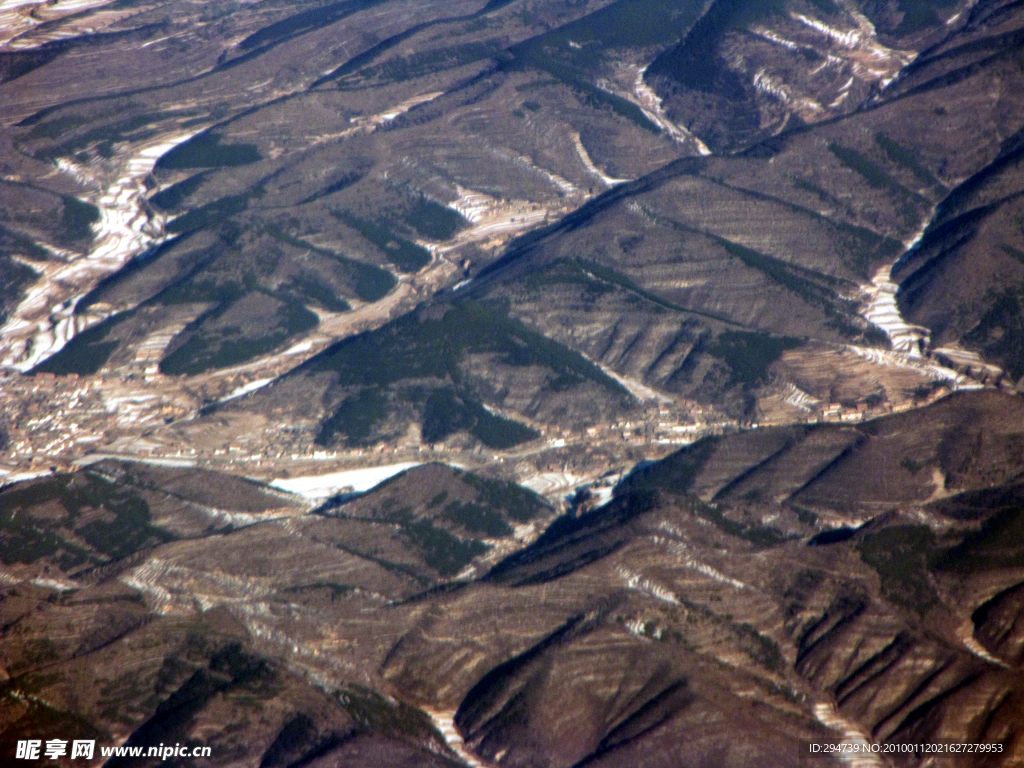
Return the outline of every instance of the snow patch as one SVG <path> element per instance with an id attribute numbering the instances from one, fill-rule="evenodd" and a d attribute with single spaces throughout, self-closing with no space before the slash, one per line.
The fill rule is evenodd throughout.
<path id="1" fill-rule="evenodd" d="M 421 462 L 402 463 L 322 474 L 290 478 L 280 478 L 272 480 L 268 485 L 313 500 L 324 500 L 344 491 L 356 493 L 366 491 L 400 473 L 413 467 L 419 466 Z"/>
<path id="2" fill-rule="evenodd" d="M 545 472 L 528 477 L 519 481 L 520 485 L 546 497 L 559 493 L 564 493 L 576 487 L 584 478 L 569 472 Z"/>
<path id="3" fill-rule="evenodd" d="M 255 380 L 237 388 L 223 398 L 219 402 L 221 403 L 236 399 L 259 389 L 265 386 L 274 380 L 272 377 Z"/>
<path id="4" fill-rule="evenodd" d="M 421 709 L 428 715 L 437 729 L 441 734 L 446 744 L 464 763 L 472 768 L 491 768 L 490 764 L 482 762 L 477 756 L 468 751 L 462 737 L 454 723 L 455 711 L 443 711 L 422 707 Z"/>
<path id="5" fill-rule="evenodd" d="M 809 413 L 813 410 L 813 406 L 817 405 L 821 402 L 814 398 L 806 392 L 798 387 L 794 383 L 789 383 L 786 388 L 786 395 L 784 399 L 785 403 Z"/>
<path id="6" fill-rule="evenodd" d="M 67 16 L 111 4 L 114 0 L 0 0 L 0 50 L 25 50 L 38 47 L 52 40 L 75 36 L 84 33 L 93 33 L 132 13 L 108 12 L 101 19 L 94 15 L 72 21 L 69 29 L 61 27 L 53 28 L 42 34 L 23 35 L 39 25 L 55 21 Z M 75 22 L 83 26 L 76 27 Z"/>
<path id="7" fill-rule="evenodd" d="M 841 734 L 841 741 L 857 752 L 844 752 L 837 755 L 842 762 L 851 768 L 885 768 L 885 763 L 878 757 L 869 753 L 870 743 L 866 735 L 855 725 L 838 714 L 833 704 L 821 703 L 813 707 L 814 716 L 824 726 Z"/>
<path id="8" fill-rule="evenodd" d="M 38 478 L 51 476 L 52 473 L 48 470 L 44 471 L 31 471 L 10 473 L 0 477 L 0 481 L 4 486 L 15 483 L 34 479 Z"/>
<path id="9" fill-rule="evenodd" d="M 896 296 L 899 286 L 892 281 L 891 272 L 894 265 L 887 265 L 879 269 L 873 277 L 871 286 L 864 287 L 868 302 L 861 314 L 867 321 L 879 327 L 886 333 L 895 351 L 919 358 L 923 356 L 921 351 L 927 347 L 929 339 L 928 329 L 906 323 L 902 317 L 897 303 Z"/>
<path id="10" fill-rule="evenodd" d="M 100 219 L 93 226 L 93 245 L 86 255 L 71 254 L 68 261 L 39 264 L 33 268 L 42 273 L 0 330 L 0 364 L 27 371 L 62 349 L 75 335 L 105 318 L 107 313 L 75 314 L 76 303 L 103 278 L 124 266 L 128 261 L 164 240 L 164 217 L 147 211 L 144 181 L 162 155 L 195 135 L 196 131 L 174 133 L 144 147 L 127 160 L 121 175 L 98 194 L 86 199 L 99 209 Z M 85 184 L 95 186 L 96 182 L 88 168 L 60 160 L 57 167 Z"/>
<path id="11" fill-rule="evenodd" d="M 620 565 L 617 569 L 618 574 L 622 579 L 625 586 L 629 589 L 641 592 L 662 601 L 675 605 L 681 604 L 678 597 L 668 589 Z"/>
<path id="12" fill-rule="evenodd" d="M 657 536 L 653 538 L 655 544 L 664 545 L 672 554 L 676 556 L 681 564 L 698 572 L 714 580 L 739 589 L 744 589 L 748 586 L 740 581 L 732 578 L 710 566 L 695 560 L 689 554 L 685 545 L 679 541 L 675 541 Z"/>
<path id="13" fill-rule="evenodd" d="M 79 586 L 71 582 L 52 579 L 37 578 L 30 580 L 32 584 L 59 591 L 69 591 L 77 589 Z"/>

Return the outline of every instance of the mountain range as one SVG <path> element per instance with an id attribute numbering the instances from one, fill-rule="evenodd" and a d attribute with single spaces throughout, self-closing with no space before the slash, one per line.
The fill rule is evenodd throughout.
<path id="1" fill-rule="evenodd" d="M 30 1 L 0 8 L 0 477 L 0 754 L 27 738 L 95 738 L 100 745 L 210 745 L 216 766 L 580 766 L 1015 765 L 1023 761 L 1024 403 L 1024 5 L 1017 0 L 203 0 Z M 809 757 L 808 742 L 879 747 L 867 758 Z M 990 744 L 988 751 L 936 758 L 910 746 L 936 742 Z M 96 757 L 94 765 L 156 765 L 159 758 Z"/>

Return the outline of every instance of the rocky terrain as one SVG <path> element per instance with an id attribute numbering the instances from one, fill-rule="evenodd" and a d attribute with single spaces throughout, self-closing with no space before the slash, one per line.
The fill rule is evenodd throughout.
<path id="1" fill-rule="evenodd" d="M 1024 761 L 1021 634 L 1024 323 L 1024 7 L 1013 0 L 262 0 L 0 0 L 0 479 L 0 755 L 24 738 L 96 738 L 101 745 L 200 744 L 213 754 L 186 764 L 254 766 L 728 766 L 805 764 L 808 741 L 899 746 L 939 740 L 998 745 L 999 750 L 939 759 L 910 751 L 812 762 L 850 766 L 1014 765 Z"/>
<path id="2" fill-rule="evenodd" d="M 434 765 L 799 765 L 803 740 L 867 739 L 887 745 L 945 740 L 1001 744 L 1002 755 L 958 760 L 958 765 L 1014 765 L 1024 756 L 1019 719 L 1022 634 L 1017 619 L 1022 580 L 1019 450 L 1024 436 L 1024 406 L 1009 394 L 965 393 L 920 410 L 854 426 L 778 427 L 705 439 L 622 480 L 608 505 L 555 519 L 544 500 L 522 489 L 435 464 L 408 470 L 362 496 L 334 500 L 311 511 L 281 491 L 195 470 L 106 461 L 73 474 L 15 484 L 0 493 L 4 569 L 3 740 L 72 733 L 128 745 L 175 741 L 212 746 L 213 764 Z M 906 756 L 891 764 L 918 765 L 921 758 Z"/>

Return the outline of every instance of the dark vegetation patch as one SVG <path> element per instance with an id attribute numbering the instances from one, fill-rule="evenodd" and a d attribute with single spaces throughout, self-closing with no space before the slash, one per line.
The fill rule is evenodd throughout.
<path id="1" fill-rule="evenodd" d="M 15 304 L 22 294 L 24 286 L 36 279 L 38 275 L 31 267 L 13 259 L 0 247 L 0 325 L 6 317 L 6 308 Z"/>
<path id="2" fill-rule="evenodd" d="M 1019 380 L 1024 374 L 1024 290 L 1017 288 L 1007 288 L 999 293 L 991 289 L 987 297 L 990 306 L 975 327 L 963 337 L 966 343 L 980 349 L 986 358 L 998 361 L 1014 380 Z"/>
<path id="3" fill-rule="evenodd" d="M 0 256 L 21 255 L 36 260 L 44 261 L 50 259 L 50 252 L 26 236 L 0 225 Z M 3 280 L 3 271 L 0 269 L 0 280 Z"/>
<path id="4" fill-rule="evenodd" d="M 904 15 L 893 33 L 899 35 L 908 35 L 923 31 L 941 24 L 941 20 L 938 14 L 939 10 L 948 10 L 956 5 L 956 0 L 899 0 L 899 9 Z"/>
<path id="5" fill-rule="evenodd" d="M 61 227 L 63 235 L 67 240 L 83 240 L 92 238 L 92 225 L 100 220 L 100 213 L 97 207 L 89 203 L 77 199 L 69 195 L 62 196 L 63 208 L 61 218 Z"/>
<path id="6" fill-rule="evenodd" d="M 648 493 L 655 490 L 663 490 L 678 494 L 688 493 L 699 473 L 711 458 L 722 439 L 720 436 L 708 436 L 674 453 L 662 460 L 636 470 L 626 477 L 615 489 L 615 495 L 639 492 Z"/>
<path id="7" fill-rule="evenodd" d="M 166 211 L 175 209 L 186 199 L 198 190 L 204 182 L 206 175 L 201 172 L 170 186 L 149 198 L 149 202 L 161 209 Z"/>
<path id="8" fill-rule="evenodd" d="M 424 29 L 441 22 L 439 20 L 415 25 L 406 29 L 379 42 L 353 57 L 335 69 L 314 81 L 310 87 L 316 88 L 327 83 L 341 79 L 369 65 L 383 53 L 400 44 Z"/>
<path id="9" fill-rule="evenodd" d="M 514 530 L 500 513 L 489 507 L 471 502 L 465 503 L 456 500 L 451 502 L 445 507 L 444 517 L 468 531 L 496 538 L 511 536 Z"/>
<path id="10" fill-rule="evenodd" d="M 839 160 L 841 164 L 860 175 L 873 189 L 885 189 L 899 193 L 905 192 L 904 188 L 895 179 L 874 163 L 859 153 L 852 149 L 844 147 L 832 141 L 828 146 L 829 150 Z"/>
<path id="11" fill-rule="evenodd" d="M 796 188 L 815 195 L 823 204 L 836 207 L 844 207 L 844 204 L 840 201 L 831 193 L 817 185 L 805 179 L 798 177 L 793 177 L 793 183 Z"/>
<path id="12" fill-rule="evenodd" d="M 44 557 L 53 558 L 62 569 L 69 570 L 83 565 L 121 558 L 139 550 L 174 540 L 173 534 L 151 525 L 148 504 L 131 489 L 115 484 L 96 474 L 87 472 L 76 474 L 63 474 L 0 491 L 0 559 L 6 564 L 35 562 Z"/>
<path id="13" fill-rule="evenodd" d="M 292 297 L 302 304 L 313 304 L 331 312 L 345 312 L 351 310 L 351 305 L 338 295 L 323 281 L 305 273 L 293 277 L 279 288 L 279 293 Z"/>
<path id="14" fill-rule="evenodd" d="M 484 304 L 471 300 L 462 300 L 430 312 L 418 312 L 403 316 L 377 330 L 346 339 L 334 345 L 300 370 L 331 370 L 339 375 L 338 383 L 343 386 L 388 386 L 408 380 L 423 379 L 451 380 L 457 385 L 464 380 L 459 365 L 467 354 L 500 354 L 502 363 L 517 366 L 539 365 L 549 368 L 559 377 L 578 385 L 591 380 L 613 393 L 628 397 L 628 392 L 586 358 L 530 329 L 493 304 Z"/>
<path id="15" fill-rule="evenodd" d="M 826 324 L 844 336 L 853 339 L 865 338 L 879 344 L 887 338 L 882 330 L 873 326 L 864 330 L 849 319 L 855 312 L 855 304 L 838 296 L 835 291 L 818 283 L 814 273 L 778 259 L 712 235 L 727 251 L 740 260 L 747 266 L 758 271 L 807 302 L 823 311 L 827 317 Z"/>
<path id="16" fill-rule="evenodd" d="M 598 294 L 609 293 L 614 290 L 614 286 L 605 281 L 598 279 L 576 259 L 565 260 L 561 259 L 547 265 L 527 275 L 521 284 L 528 289 L 535 289 L 547 286 L 564 284 L 581 286 L 589 293 Z"/>
<path id="17" fill-rule="evenodd" d="M 1024 509 L 1016 497 L 1013 502 L 988 518 L 980 528 L 967 534 L 960 543 L 936 554 L 933 559 L 937 569 L 955 573 L 968 574 L 1003 568 L 1019 568 L 1024 566 Z"/>
<path id="18" fill-rule="evenodd" d="M 104 301 L 108 291 L 143 269 L 151 262 L 178 248 L 186 245 L 188 241 L 188 236 L 166 240 L 136 255 L 117 271 L 99 280 L 89 292 L 75 304 L 75 314 L 86 314 L 91 307 L 98 302 Z M 209 257 L 209 250 L 205 255 Z"/>
<path id="19" fill-rule="evenodd" d="M 246 332 L 236 327 L 218 327 L 204 328 L 204 323 L 215 319 L 230 308 L 233 302 L 223 304 L 203 314 L 186 329 L 187 337 L 183 343 L 163 358 L 160 363 L 160 371 L 169 375 L 194 375 L 214 369 L 236 365 L 276 349 L 292 336 L 312 329 L 319 323 L 318 316 L 296 301 L 283 301 L 278 304 L 275 315 L 266 319 L 263 333 Z"/>
<path id="20" fill-rule="evenodd" d="M 707 346 L 707 351 L 725 362 L 731 370 L 730 383 L 753 387 L 763 383 L 767 380 L 769 367 L 780 358 L 784 351 L 800 346 L 804 341 L 790 337 L 775 337 L 765 333 L 740 331 L 725 331 Z"/>
<path id="21" fill-rule="evenodd" d="M 785 208 L 800 217 L 809 217 L 835 231 L 835 236 L 830 236 L 841 249 L 845 263 L 851 264 L 861 275 L 870 276 L 868 270 L 881 256 L 892 258 L 901 254 L 905 248 L 902 242 L 894 238 L 882 235 L 870 229 L 834 219 L 814 209 L 796 204 L 782 197 L 757 192 L 720 181 L 714 181 L 720 186 L 756 200 L 765 200 Z M 848 280 L 794 265 L 789 265 L 790 268 L 812 279 L 835 287 L 852 287 Z M 824 190 L 798 177 L 793 177 L 794 186 L 817 195 L 822 202 L 840 207 L 846 207 Z"/>
<path id="22" fill-rule="evenodd" d="M 119 324 L 129 319 L 135 313 L 128 311 L 110 316 L 99 323 L 75 335 L 68 344 L 63 347 L 59 353 L 48 358 L 32 369 L 31 373 L 52 373 L 60 376 L 75 373 L 82 375 L 92 375 L 105 365 L 110 356 L 119 346 L 119 341 L 107 339 L 108 334 Z"/>
<path id="23" fill-rule="evenodd" d="M 430 393 L 426 400 L 422 416 L 422 435 L 424 441 L 432 443 L 440 442 L 458 432 L 468 432 L 490 448 L 503 449 L 540 437 L 537 432 L 519 423 L 491 413 L 472 397 L 459 395 L 451 388 L 439 388 Z"/>
<path id="24" fill-rule="evenodd" d="M 241 275 L 231 261 L 217 261 L 225 249 L 234 247 L 242 230 L 227 223 L 215 231 L 221 242 L 189 257 L 196 266 L 143 303 L 147 307 L 206 303 L 210 306 L 172 341 L 162 365 L 162 371 L 178 374 L 190 374 L 239 363 L 276 349 L 291 337 L 315 327 L 319 318 L 307 307 L 319 307 L 336 313 L 352 309 L 345 296 L 355 296 L 364 301 L 377 301 L 396 286 L 397 279 L 387 270 L 333 253 L 286 234 L 271 225 L 252 231 L 250 239 L 268 234 L 284 244 L 328 258 L 332 265 L 315 259 L 318 268 L 286 272 L 283 280 L 270 287 L 267 279 L 284 255 L 273 245 L 253 265 L 259 272 L 248 271 Z M 57 373 L 95 373 L 109 358 L 121 343 L 110 335 L 115 326 L 134 316 L 132 310 L 112 317 L 76 336 L 66 347 L 36 370 Z M 225 199 L 192 211 L 173 221 L 170 230 L 207 226 L 247 205 L 245 195 Z M 149 262 L 185 241 L 187 235 L 139 256 L 80 301 L 80 311 L 101 298 L 112 285 L 144 267 Z M 321 270 L 329 272 L 329 279 L 322 279 Z M 223 318 L 230 311 L 232 320 Z"/>
<path id="25" fill-rule="evenodd" d="M 164 743 L 195 743 L 195 739 L 190 739 L 190 729 L 199 714 L 212 702 L 230 696 L 249 701 L 253 709 L 262 709 L 263 702 L 276 696 L 281 690 L 278 671 L 264 660 L 246 651 L 239 642 L 230 642 L 213 653 L 206 668 L 200 667 L 181 685 L 158 704 L 150 718 L 136 728 L 125 742 L 125 746 L 146 748 L 150 745 Z M 109 768 L 128 768 L 137 764 L 136 758 L 114 757 L 104 764 Z"/>
<path id="26" fill-rule="evenodd" d="M 1023 264 L 1024 264 L 1024 250 L 1019 249 L 1005 243 L 1000 245 L 1000 249 L 1005 253 Z"/>
<path id="27" fill-rule="evenodd" d="M 722 505 L 701 504 L 695 505 L 695 514 L 712 523 L 729 535 L 746 540 L 759 547 L 771 547 L 787 541 L 790 537 L 776 528 L 759 524 L 745 524 L 727 517 L 722 511 Z"/>
<path id="28" fill-rule="evenodd" d="M 268 234 L 285 243 L 301 249 L 308 250 L 333 259 L 341 263 L 347 269 L 354 291 L 360 300 L 370 302 L 376 301 L 388 294 L 398 282 L 393 274 L 382 268 L 352 259 L 323 248 L 318 247 L 306 241 L 288 234 L 273 226 L 267 226 Z"/>
<path id="29" fill-rule="evenodd" d="M 157 169 L 178 170 L 198 168 L 237 167 L 260 161 L 262 157 L 256 145 L 248 143 L 232 144 L 221 144 L 222 139 L 221 135 L 206 131 L 179 145 L 170 150 L 159 159 L 156 165 Z"/>
<path id="30" fill-rule="evenodd" d="M 365 176 L 364 172 L 358 171 L 350 171 L 343 174 L 333 182 L 306 198 L 300 201 L 299 205 L 304 205 L 334 194 L 351 186 L 357 183 Z"/>
<path id="31" fill-rule="evenodd" d="M 705 92 L 714 92 L 720 85 L 721 66 L 719 62 L 718 47 L 726 34 L 731 31 L 741 30 L 771 14 L 784 12 L 783 0 L 718 0 L 700 17 L 680 44 L 669 49 L 656 58 L 647 71 L 648 76 L 666 76 L 690 89 Z M 699 11 L 701 4 L 693 3 L 693 9 Z"/>
<path id="32" fill-rule="evenodd" d="M 890 526 L 865 537 L 857 547 L 863 561 L 876 570 L 880 578 L 882 595 L 890 602 L 922 615 L 939 600 L 928 578 L 929 559 L 935 543 L 935 535 L 927 526 L 919 525 Z"/>
<path id="33" fill-rule="evenodd" d="M 89 161 L 87 150 L 95 150 L 101 157 L 110 158 L 115 154 L 115 145 L 129 140 L 138 141 L 157 135 L 160 123 L 170 120 L 178 120 L 199 114 L 193 110 L 170 110 L 163 112 L 135 114 L 113 122 L 95 126 L 80 134 L 75 133 L 77 128 L 92 123 L 92 119 L 75 114 L 62 115 L 48 122 L 36 124 L 28 134 L 31 141 L 61 140 L 57 143 L 35 149 L 29 153 L 40 160 L 48 162 L 60 157 L 77 157 L 84 161 Z"/>
<path id="34" fill-rule="evenodd" d="M 394 702 L 371 689 L 351 682 L 338 696 L 339 701 L 361 729 L 395 738 L 402 738 L 418 743 L 437 742 L 439 749 L 444 739 L 437 731 L 428 715 L 423 711 L 404 702 Z"/>
<path id="35" fill-rule="evenodd" d="M 497 56 L 503 48 L 498 40 L 491 41 L 478 41 L 425 51 L 418 51 L 410 54 L 389 59 L 377 65 L 366 67 L 345 77 L 340 84 L 340 88 L 363 88 L 369 82 L 379 85 L 406 81 L 430 74 L 460 67 Z"/>
<path id="36" fill-rule="evenodd" d="M 245 210 L 249 203 L 249 194 L 244 193 L 239 195 L 228 196 L 199 207 L 192 209 L 170 221 L 166 227 L 167 232 L 174 234 L 186 233 L 207 227 Z"/>
<path id="37" fill-rule="evenodd" d="M 456 211 L 427 198 L 420 196 L 415 200 L 410 209 L 404 216 L 403 220 L 423 236 L 433 240 L 443 241 L 451 238 L 468 223 L 464 217 Z"/>
<path id="38" fill-rule="evenodd" d="M 858 174 L 872 188 L 890 193 L 900 204 L 900 214 L 907 225 L 912 225 L 918 221 L 920 209 L 929 209 L 930 202 L 917 193 L 906 189 L 894 178 L 883 169 L 867 158 L 854 150 L 830 141 L 828 148 L 841 164 Z"/>
<path id="39" fill-rule="evenodd" d="M 657 212 L 643 205 L 643 211 L 658 223 L 685 233 L 708 238 L 750 268 L 760 271 L 767 277 L 798 296 L 810 305 L 818 307 L 827 315 L 827 325 L 848 338 L 857 339 L 865 338 L 879 344 L 885 334 L 878 328 L 863 329 L 850 320 L 850 316 L 856 314 L 856 303 L 839 297 L 834 286 L 838 285 L 837 279 L 751 249 L 710 232 L 696 229 Z M 866 230 L 851 227 L 847 233 L 865 243 L 873 242 L 877 254 L 887 253 L 893 249 L 895 242 L 875 235 L 868 236 Z M 863 272 L 866 267 L 868 256 L 866 252 L 858 266 Z M 715 317 L 731 324 L 737 324 L 724 318 Z M 810 213 L 805 209 L 795 208 L 801 212 Z"/>
<path id="40" fill-rule="evenodd" d="M 31 139 L 57 139 L 70 133 L 80 127 L 89 123 L 90 119 L 82 115 L 71 113 L 59 116 L 47 122 L 37 123 L 28 134 Z"/>
<path id="41" fill-rule="evenodd" d="M 378 556 L 372 552 L 361 551 L 342 543 L 335 544 L 339 550 L 374 563 L 386 570 L 417 582 L 421 586 L 429 586 L 433 580 L 410 565 L 394 562 Z"/>
<path id="42" fill-rule="evenodd" d="M 632 102 L 595 86 L 592 81 L 609 61 L 609 51 L 626 47 L 632 48 L 664 45 L 673 41 L 693 23 L 700 11 L 699 3 L 681 5 L 669 0 L 619 0 L 593 13 L 511 47 L 509 51 L 515 58 L 516 66 L 535 68 L 546 72 L 577 91 L 588 105 L 596 109 L 608 109 L 649 131 L 660 133 L 660 129 Z"/>
<path id="43" fill-rule="evenodd" d="M 412 519 L 412 507 L 404 506 L 396 511 L 395 506 L 413 504 L 422 515 L 436 515 L 454 522 L 469 531 L 497 536 L 511 535 L 512 530 L 507 520 L 524 523 L 552 510 L 550 505 L 541 497 L 516 483 L 483 477 L 451 467 L 423 466 L 401 473 L 383 482 L 355 503 L 357 507 L 373 509 L 371 517 L 402 523 Z M 438 486 L 438 479 L 446 486 L 424 503 L 425 495 Z"/>
<path id="44" fill-rule="evenodd" d="M 798 505 L 790 504 L 790 508 L 794 513 L 802 524 L 811 527 L 816 527 L 820 521 L 818 515 L 814 512 Z"/>
<path id="45" fill-rule="evenodd" d="M 925 465 L 909 457 L 905 457 L 899 462 L 900 466 L 914 474 L 920 471 Z"/>
<path id="46" fill-rule="evenodd" d="M 637 492 L 618 497 L 608 504 L 579 516 L 563 515 L 555 519 L 537 540 L 525 548 L 513 553 L 495 565 L 483 579 L 507 583 L 515 587 L 549 582 L 571 573 L 616 551 L 627 542 L 631 534 L 628 522 L 656 508 L 658 502 L 657 493 Z"/>
<path id="47" fill-rule="evenodd" d="M 305 371 L 332 371 L 338 375 L 336 386 L 398 389 L 403 399 L 420 409 L 425 441 L 439 441 L 456 432 L 467 431 L 489 447 L 506 448 L 538 437 L 531 428 L 489 412 L 472 393 L 461 369 L 468 354 L 498 354 L 500 363 L 513 366 L 542 366 L 552 371 L 548 386 L 558 390 L 592 381 L 616 395 L 629 398 L 628 392 L 591 362 L 566 347 L 531 330 L 495 306 L 464 300 L 426 312 L 410 313 L 379 329 L 340 341 L 299 369 Z M 333 422 L 329 434 L 347 433 L 348 417 Z"/>
<path id="48" fill-rule="evenodd" d="M 661 128 L 649 119 L 640 107 L 624 98 L 595 86 L 576 74 L 573 70 L 549 59 L 536 51 L 523 51 L 516 57 L 521 65 L 544 70 L 552 74 L 579 94 L 585 104 L 595 110 L 607 109 L 651 132 L 657 134 L 661 133 Z"/>
<path id="49" fill-rule="evenodd" d="M 380 249 L 389 260 L 401 271 L 409 273 L 416 272 L 431 262 L 431 256 L 428 250 L 400 236 L 386 223 L 362 219 L 346 211 L 331 210 L 331 214 L 360 233 L 364 238 Z"/>
<path id="50" fill-rule="evenodd" d="M 996 512 L 1003 512 L 1017 508 L 1024 508 L 1024 485 L 1020 484 L 1011 485 L 966 492 L 934 502 L 928 505 L 930 509 L 956 521 L 974 522 L 986 520 Z"/>
<path id="51" fill-rule="evenodd" d="M 641 48 L 672 43 L 690 26 L 700 13 L 699 3 L 682 4 L 668 0 L 618 0 L 592 13 L 522 43 L 512 49 L 516 55 L 542 63 L 549 62 L 573 73 L 575 77 L 598 72 L 610 57 L 609 51 L 624 48 Z M 570 45 L 570 41 L 577 44 L 579 48 Z"/>
<path id="52" fill-rule="evenodd" d="M 464 540 L 424 519 L 406 522 L 401 528 L 403 535 L 416 547 L 421 551 L 425 563 L 441 575 L 447 577 L 454 576 L 477 557 L 487 552 L 490 548 L 486 543 L 475 539 Z"/>
<path id="53" fill-rule="evenodd" d="M 875 141 L 879 146 L 892 161 L 910 170 L 921 183 L 931 187 L 940 194 L 946 191 L 945 186 L 938 181 L 927 168 L 922 165 L 915 154 L 884 134 L 880 132 L 875 134 Z"/>
<path id="54" fill-rule="evenodd" d="M 789 669 L 789 665 L 778 643 L 772 638 L 760 632 L 751 624 L 744 622 L 732 625 L 740 642 L 740 646 L 749 657 L 767 669 L 778 674 L 783 674 Z"/>
<path id="55" fill-rule="evenodd" d="M 344 0 L 298 13 L 262 28 L 245 38 L 239 45 L 239 50 L 250 51 L 263 47 L 274 45 L 295 36 L 322 28 L 343 19 L 352 14 L 378 4 L 383 0 Z"/>
<path id="56" fill-rule="evenodd" d="M 500 480 L 484 478 L 470 473 L 464 473 L 460 477 L 478 492 L 477 500 L 485 504 L 503 511 L 509 518 L 524 523 L 530 521 L 541 512 L 549 508 L 548 503 L 541 497 L 529 490 L 515 483 Z"/>
<path id="57" fill-rule="evenodd" d="M 357 394 L 345 398 L 334 414 L 324 421 L 314 442 L 321 445 L 332 445 L 339 435 L 344 435 L 346 445 L 351 447 L 370 444 L 375 425 L 386 418 L 388 413 L 388 400 L 375 389 L 361 389 Z"/>
<path id="58" fill-rule="evenodd" d="M 597 294 L 608 293 L 617 289 L 626 291 L 660 308 L 699 316 L 728 323 L 735 324 L 729 318 L 704 311 L 691 309 L 667 300 L 639 286 L 628 276 L 610 267 L 591 260 L 579 258 L 557 260 L 539 270 L 528 275 L 522 284 L 528 288 L 538 288 L 546 285 L 565 284 L 577 284 L 582 286 L 590 293 Z"/>

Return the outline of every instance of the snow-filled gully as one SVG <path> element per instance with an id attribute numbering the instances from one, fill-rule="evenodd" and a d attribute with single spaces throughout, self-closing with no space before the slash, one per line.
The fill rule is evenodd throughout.
<path id="1" fill-rule="evenodd" d="M 833 705 L 828 703 L 819 703 L 814 706 L 813 711 L 815 717 L 820 723 L 828 728 L 841 734 L 841 741 L 848 751 L 836 753 L 840 760 L 850 768 L 885 768 L 886 764 L 877 756 L 871 753 L 871 746 L 867 737 L 856 725 L 842 717 Z"/>
<path id="2" fill-rule="evenodd" d="M 75 314 L 76 303 L 102 279 L 164 239 L 164 218 L 150 212 L 145 204 L 145 179 L 152 171 L 158 159 L 169 150 L 195 135 L 194 131 L 173 133 L 141 148 L 124 164 L 121 175 L 102 190 L 85 198 L 99 209 L 100 220 L 93 224 L 93 239 L 90 250 L 83 255 L 64 252 L 58 254 L 68 260 L 31 264 L 32 268 L 41 273 L 0 330 L 0 365 L 27 371 L 60 350 L 78 333 L 103 319 L 103 314 Z M 58 162 L 58 170 L 89 186 L 97 186 L 90 169 L 63 160 Z"/>
<path id="3" fill-rule="evenodd" d="M 464 763 L 472 768 L 490 768 L 489 764 L 481 762 L 479 758 L 466 749 L 463 739 L 454 722 L 455 712 L 445 712 L 424 707 L 423 711 L 429 716 L 437 729 L 441 734 L 446 744 Z"/>
<path id="4" fill-rule="evenodd" d="M 922 348 L 927 346 L 929 336 L 926 328 L 909 324 L 902 317 L 896 299 L 898 285 L 892 282 L 891 273 L 893 265 L 887 265 L 878 270 L 872 280 L 872 286 L 865 288 L 869 299 L 862 315 L 865 319 L 882 329 L 889 338 L 895 351 L 914 357 L 922 358 Z"/>
<path id="5" fill-rule="evenodd" d="M 54 40 L 100 29 L 136 11 L 111 11 L 102 18 L 84 13 L 113 3 L 113 0 L 0 0 L 0 49 L 21 50 L 36 48 Z M 44 25 L 74 15 L 78 17 L 66 25 L 71 28 L 65 30 L 64 26 Z M 45 34 L 25 35 L 37 27 L 48 30 Z"/>
<path id="6" fill-rule="evenodd" d="M 892 280 L 892 272 L 897 262 L 881 266 L 873 277 L 871 284 L 862 288 L 865 301 L 859 314 L 864 319 L 881 329 L 890 340 L 891 350 L 881 350 L 848 345 L 849 350 L 875 364 L 899 368 L 916 369 L 926 378 L 936 381 L 944 380 L 949 382 L 951 389 L 977 389 L 984 385 L 935 360 L 935 354 L 942 354 L 956 362 L 971 365 L 989 374 L 1002 372 L 997 368 L 985 364 L 973 353 L 950 349 L 930 349 L 930 334 L 928 328 L 908 323 L 902 316 L 897 300 L 898 285 Z M 913 249 L 923 236 L 924 227 L 907 245 L 907 250 Z"/>

